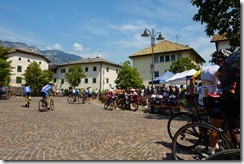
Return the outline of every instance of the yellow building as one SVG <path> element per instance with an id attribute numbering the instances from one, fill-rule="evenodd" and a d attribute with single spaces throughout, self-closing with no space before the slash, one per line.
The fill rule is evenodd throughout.
<path id="1" fill-rule="evenodd" d="M 150 81 L 152 80 L 152 72 L 151 74 L 152 61 L 152 59 L 154 64 L 154 68 L 153 79 L 154 79 L 158 77 L 162 74 L 168 69 L 169 69 L 172 62 L 179 59 L 180 58 L 185 57 L 189 57 L 195 65 L 202 65 L 205 61 L 194 49 L 186 45 L 183 45 L 166 40 L 165 40 L 156 44 L 154 48 L 154 58 L 153 60 L 152 53 L 152 48 L 151 46 L 135 53 L 129 56 L 130 60 L 131 58 L 133 62 L 133 67 L 137 69 L 140 74 L 140 76 L 143 80 L 143 85 L 148 86 Z"/>

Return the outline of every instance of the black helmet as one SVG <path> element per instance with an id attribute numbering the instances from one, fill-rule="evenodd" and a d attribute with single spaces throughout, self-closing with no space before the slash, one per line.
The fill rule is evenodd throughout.
<path id="1" fill-rule="evenodd" d="M 223 61 L 227 59 L 227 58 L 233 53 L 225 49 L 222 49 L 217 52 L 216 50 L 212 55 L 211 54 L 212 58 L 210 61 L 212 63 L 214 63 L 218 61 Z"/>

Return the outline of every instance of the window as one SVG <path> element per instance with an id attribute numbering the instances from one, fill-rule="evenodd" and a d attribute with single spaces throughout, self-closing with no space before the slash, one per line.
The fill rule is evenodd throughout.
<path id="1" fill-rule="evenodd" d="M 85 82 L 87 85 L 88 81 L 88 78 L 85 78 Z"/>
<path id="2" fill-rule="evenodd" d="M 21 84 L 22 82 L 22 78 L 20 77 L 16 77 L 16 83 Z"/>
<path id="3" fill-rule="evenodd" d="M 154 73 L 154 77 L 159 77 L 159 71 L 155 71 Z"/>
<path id="4" fill-rule="evenodd" d="M 41 63 L 42 62 L 39 62 L 39 66 Z"/>
<path id="5" fill-rule="evenodd" d="M 88 67 L 85 67 L 85 72 L 88 72 Z"/>
<path id="6" fill-rule="evenodd" d="M 64 79 L 61 79 L 61 84 L 64 84 Z"/>
<path id="7" fill-rule="evenodd" d="M 79 79 L 78 82 L 79 85 L 81 83 L 81 79 Z"/>
<path id="8" fill-rule="evenodd" d="M 117 68 L 116 71 L 117 75 L 119 72 L 119 70 Z"/>
<path id="9" fill-rule="evenodd" d="M 93 71 L 96 72 L 97 71 L 97 67 L 93 67 Z"/>
<path id="10" fill-rule="evenodd" d="M 170 60 L 170 56 L 168 55 L 166 56 L 165 57 L 165 62 L 169 62 Z"/>
<path id="11" fill-rule="evenodd" d="M 28 59 L 28 62 L 30 62 L 30 59 Z"/>
<path id="12" fill-rule="evenodd" d="M 66 70 L 65 69 L 61 69 L 61 73 L 65 73 Z"/>
<path id="13" fill-rule="evenodd" d="M 164 56 L 160 56 L 160 62 L 164 62 Z"/>
<path id="14" fill-rule="evenodd" d="M 19 58 L 19 61 L 21 61 L 21 58 Z"/>
<path id="15" fill-rule="evenodd" d="M 109 72 L 109 67 L 107 67 L 106 71 Z"/>
<path id="16" fill-rule="evenodd" d="M 158 63 L 159 62 L 158 58 L 159 60 L 158 56 L 154 56 L 154 63 Z"/>
<path id="17" fill-rule="evenodd" d="M 177 59 L 179 59 L 183 56 L 181 54 L 177 54 Z"/>
<path id="18" fill-rule="evenodd" d="M 109 78 L 107 78 L 106 81 L 107 85 L 109 82 Z"/>
<path id="19" fill-rule="evenodd" d="M 22 66 L 17 66 L 17 72 L 22 72 Z"/>
<path id="20" fill-rule="evenodd" d="M 175 61 L 176 59 L 175 60 L 175 55 L 171 55 L 171 61 Z"/>
<path id="21" fill-rule="evenodd" d="M 54 77 L 54 84 L 57 80 L 56 77 L 55 79 Z"/>
<path id="22" fill-rule="evenodd" d="M 93 78 L 93 83 L 96 83 L 96 78 Z"/>

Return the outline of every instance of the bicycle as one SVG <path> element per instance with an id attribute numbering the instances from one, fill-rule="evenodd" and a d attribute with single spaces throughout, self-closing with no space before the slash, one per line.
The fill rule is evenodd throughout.
<path id="1" fill-rule="evenodd" d="M 116 98 L 114 97 L 110 97 L 105 101 L 104 105 L 104 109 L 108 109 L 112 111 L 112 110 L 116 108 L 116 107 L 114 103 L 115 100 L 116 102 Z"/>
<path id="2" fill-rule="evenodd" d="M 26 96 L 25 105 L 25 106 L 29 108 L 30 106 L 31 96 Z"/>
<path id="3" fill-rule="evenodd" d="M 84 103 L 84 96 L 82 94 L 78 94 L 78 96 L 76 96 L 72 94 L 73 95 L 69 95 L 68 99 L 67 97 L 67 102 L 70 104 L 72 104 L 76 102 L 80 104 L 83 103 Z"/>
<path id="4" fill-rule="evenodd" d="M 167 129 L 169 137 L 173 140 L 175 134 L 178 129 L 183 126 L 190 123 L 195 122 L 204 122 L 209 123 L 209 117 L 208 113 L 206 113 L 205 109 L 200 108 L 199 103 L 198 105 L 197 99 L 198 95 L 185 95 L 185 98 L 189 98 L 192 100 L 193 104 L 193 112 L 189 113 L 190 112 L 180 112 L 172 114 L 169 119 L 167 123 Z M 177 129 L 175 128 L 178 127 Z"/>
<path id="5" fill-rule="evenodd" d="M 48 109 L 47 108 L 47 104 L 46 99 L 48 98 L 43 98 L 39 101 L 38 106 L 39 111 L 47 111 Z M 49 101 L 50 110 L 52 110 L 53 112 L 54 108 L 54 101 L 53 100 L 50 96 L 48 97 Z"/>
<path id="6" fill-rule="evenodd" d="M 219 152 L 225 150 L 238 148 L 239 143 L 238 142 L 235 135 L 232 130 L 229 126 L 230 123 L 224 122 L 222 127 L 221 128 L 217 128 L 209 124 L 201 122 L 193 122 L 193 123 L 185 125 L 179 129 L 176 133 L 172 142 L 172 150 L 173 158 L 176 160 L 201 160 L 209 158 L 211 155 L 208 149 L 212 142 L 218 141 L 218 147 L 215 152 Z M 211 132 L 215 132 L 217 134 L 215 138 L 214 137 L 210 143 L 209 137 Z M 228 133 L 230 136 L 230 140 L 227 135 Z"/>

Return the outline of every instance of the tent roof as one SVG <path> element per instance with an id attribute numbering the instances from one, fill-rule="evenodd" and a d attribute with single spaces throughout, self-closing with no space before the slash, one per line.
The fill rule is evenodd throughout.
<path id="1" fill-rule="evenodd" d="M 165 81 L 167 83 L 169 83 L 182 84 L 186 82 L 186 78 L 189 77 L 193 76 L 197 71 L 194 69 L 190 69 L 192 70 L 183 71 L 185 72 L 178 73 L 173 76 Z"/>
<path id="2" fill-rule="evenodd" d="M 171 73 L 173 72 L 167 71 L 165 72 L 160 76 L 153 80 L 153 84 L 158 84 L 164 82 L 175 74 Z M 151 84 L 151 81 L 148 83 Z"/>

